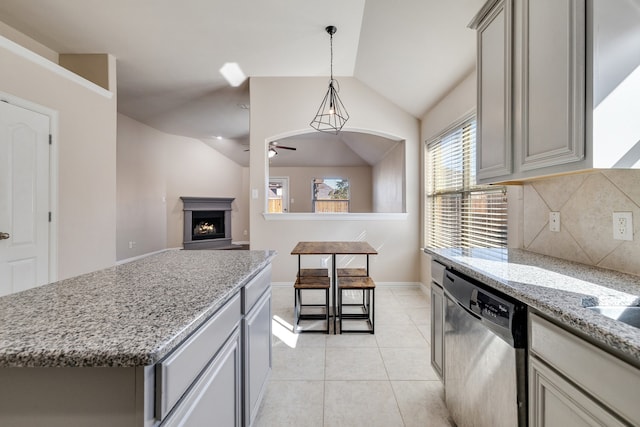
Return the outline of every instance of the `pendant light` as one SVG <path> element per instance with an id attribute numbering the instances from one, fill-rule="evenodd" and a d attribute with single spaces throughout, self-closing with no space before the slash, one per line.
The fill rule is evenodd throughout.
<path id="1" fill-rule="evenodd" d="M 333 77 L 333 43 L 332 45 L 333 35 L 338 29 L 334 26 L 327 26 L 325 29 L 330 36 L 330 67 L 330 78 L 328 90 L 314 118 L 310 124 L 313 128 L 319 131 L 338 134 L 346 122 L 350 118 L 338 95 L 339 89 L 339 84 Z"/>

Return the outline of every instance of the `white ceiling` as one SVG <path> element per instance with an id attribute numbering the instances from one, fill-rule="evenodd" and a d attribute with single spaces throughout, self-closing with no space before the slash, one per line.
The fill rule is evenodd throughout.
<path id="1" fill-rule="evenodd" d="M 2 0 L 0 5 L 0 20 L 60 53 L 110 53 L 117 58 L 118 108 L 121 113 L 165 132 L 201 139 L 213 146 L 227 146 L 244 155 L 230 157 L 240 164 L 248 165 L 248 156 L 243 149 L 248 142 L 249 112 L 241 107 L 249 104 L 248 83 L 236 88 L 230 88 L 217 70 L 226 62 L 238 62 L 248 76 L 329 76 L 329 38 L 323 27 L 334 24 L 339 29 L 334 37 L 334 75 L 355 77 L 418 119 L 473 69 L 475 58 L 475 33 L 465 27 L 485 0 L 404 0 L 397 2 L 382 0 L 196 0 Z M 224 136 L 223 142 L 210 139 L 218 135 Z"/>

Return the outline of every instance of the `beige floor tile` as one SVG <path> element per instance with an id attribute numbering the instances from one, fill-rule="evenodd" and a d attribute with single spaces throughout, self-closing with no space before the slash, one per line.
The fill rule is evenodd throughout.
<path id="1" fill-rule="evenodd" d="M 384 325 L 379 322 L 376 326 L 375 334 L 379 347 L 414 348 L 427 347 L 428 343 L 415 325 L 412 324 L 408 325 Z"/>
<path id="2" fill-rule="evenodd" d="M 376 340 L 375 335 L 369 334 L 362 334 L 358 335 L 354 334 L 342 334 L 335 335 L 331 334 L 326 336 L 326 347 L 370 347 L 377 348 L 378 345 Z"/>
<path id="3" fill-rule="evenodd" d="M 283 346 L 273 348 L 273 365 L 272 380 L 324 380 L 325 348 L 319 348 L 309 347 L 291 348 Z"/>
<path id="4" fill-rule="evenodd" d="M 389 381 L 325 381 L 325 402 L 324 423 L 325 427 L 402 427 L 403 423 L 398 406 Z"/>
<path id="5" fill-rule="evenodd" d="M 425 348 L 379 348 L 390 380 L 440 380 L 430 364 L 430 351 L 428 347 Z"/>
<path id="6" fill-rule="evenodd" d="M 415 326 L 417 327 L 417 328 L 422 335 L 425 340 L 429 343 L 431 342 L 430 331 L 430 324 L 420 324 Z"/>
<path id="7" fill-rule="evenodd" d="M 409 314 L 405 310 L 398 306 L 399 307 L 378 307 L 375 313 L 375 320 L 377 325 L 402 324 L 412 324 L 414 323 Z"/>
<path id="8" fill-rule="evenodd" d="M 426 294 L 419 288 L 400 287 L 398 288 L 393 288 L 392 291 L 394 295 L 399 295 L 397 296 L 406 295 L 411 295 L 411 296 L 415 295 L 426 296 Z"/>
<path id="9" fill-rule="evenodd" d="M 442 384 L 438 381 L 392 381 L 391 383 L 406 427 L 456 427 L 449 418 L 449 414 L 444 402 L 444 394 Z"/>
<path id="10" fill-rule="evenodd" d="M 388 380 L 387 372 L 378 348 L 350 348 L 328 347 L 326 350 L 326 357 L 325 380 Z"/>
<path id="11" fill-rule="evenodd" d="M 324 396 L 324 381 L 276 381 L 272 380 L 269 384 L 254 425 L 256 427 L 296 427 L 300 426 L 319 427 L 323 426 Z"/>
<path id="12" fill-rule="evenodd" d="M 395 297 L 401 306 L 407 308 L 426 307 L 430 307 L 430 300 L 425 294 L 421 293 L 414 295 L 396 295 Z"/>
<path id="13" fill-rule="evenodd" d="M 354 334 L 334 335 L 293 333 L 293 290 L 289 287 L 278 287 L 273 289 L 273 373 L 255 425 L 259 427 L 316 426 L 411 426 L 452 427 L 447 410 L 444 404 L 442 385 L 430 366 L 429 347 L 430 332 L 429 299 L 418 289 L 376 289 L 376 335 Z"/>
<path id="14" fill-rule="evenodd" d="M 421 307 L 417 308 L 409 308 L 405 309 L 405 312 L 416 325 L 422 325 L 430 323 L 430 315 L 431 315 L 429 307 Z"/>

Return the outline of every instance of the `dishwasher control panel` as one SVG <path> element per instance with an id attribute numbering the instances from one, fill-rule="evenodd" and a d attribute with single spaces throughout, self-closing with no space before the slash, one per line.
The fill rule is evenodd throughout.
<path id="1" fill-rule="evenodd" d="M 493 323 L 505 328 L 510 328 L 510 321 L 513 311 L 514 305 L 502 300 L 475 287 L 472 292 L 469 309 L 473 312 Z"/>

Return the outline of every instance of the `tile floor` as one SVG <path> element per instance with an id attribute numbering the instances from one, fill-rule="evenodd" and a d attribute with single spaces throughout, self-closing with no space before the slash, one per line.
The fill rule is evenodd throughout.
<path id="1" fill-rule="evenodd" d="M 326 335 L 322 334 L 293 334 L 293 287 L 278 286 L 273 288 L 273 372 L 256 421 L 256 427 L 316 426 L 383 427 L 419 426 L 424 427 L 453 426 L 444 403 L 442 384 L 430 366 L 429 329 L 429 298 L 420 289 L 380 287 L 376 288 L 376 335 L 363 334 Z"/>

